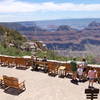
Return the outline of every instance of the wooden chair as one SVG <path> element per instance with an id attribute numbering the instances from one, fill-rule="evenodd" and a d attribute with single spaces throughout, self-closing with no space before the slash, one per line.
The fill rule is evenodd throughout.
<path id="1" fill-rule="evenodd" d="M 66 70 L 65 69 L 66 73 L 67 74 L 69 75 L 72 74 L 71 65 L 67 63 L 65 64 Z"/>
<path id="2" fill-rule="evenodd" d="M 21 82 L 19 82 L 17 78 L 13 77 L 9 77 L 5 75 L 3 75 L 3 84 L 5 88 L 3 89 L 7 90 L 9 88 L 13 88 L 21 90 L 24 90 L 22 91 L 26 90 L 25 85 L 25 81 Z"/>
<path id="3" fill-rule="evenodd" d="M 0 56 L 0 64 L 2 64 L 2 56 Z"/>
<path id="4" fill-rule="evenodd" d="M 8 65 L 7 61 L 8 57 L 6 57 L 2 56 L 1 59 L 1 66 L 5 67 L 6 66 Z"/>
<path id="5" fill-rule="evenodd" d="M 15 65 L 15 58 L 9 57 L 7 57 L 7 62 L 6 60 L 8 67 L 14 67 Z"/>
<path id="6" fill-rule="evenodd" d="M 15 60 L 16 68 L 21 69 L 27 69 L 31 66 L 28 66 L 28 63 L 26 59 L 22 58 L 15 58 Z"/>
<path id="7" fill-rule="evenodd" d="M 58 63 L 54 62 L 48 62 L 48 75 L 55 76 L 58 74 L 58 67 L 59 69 Z"/>
<path id="8" fill-rule="evenodd" d="M 98 82 L 100 85 L 100 71 L 96 74 L 98 74 Z"/>
<path id="9" fill-rule="evenodd" d="M 97 80 L 100 85 L 100 68 L 95 68 L 97 72 Z"/>
<path id="10" fill-rule="evenodd" d="M 26 60 L 27 64 L 27 66 L 32 66 L 32 59 L 30 58 L 23 58 Z"/>

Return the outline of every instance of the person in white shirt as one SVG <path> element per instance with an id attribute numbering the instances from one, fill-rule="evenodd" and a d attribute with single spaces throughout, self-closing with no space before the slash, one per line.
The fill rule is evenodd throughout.
<path id="1" fill-rule="evenodd" d="M 83 69 L 82 65 L 79 65 L 77 71 L 78 76 L 79 78 L 79 82 L 81 82 L 83 78 Z"/>

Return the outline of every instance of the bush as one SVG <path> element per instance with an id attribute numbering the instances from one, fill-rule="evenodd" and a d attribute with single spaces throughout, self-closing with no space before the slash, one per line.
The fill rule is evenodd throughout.
<path id="1" fill-rule="evenodd" d="M 31 54 L 31 52 L 23 51 L 14 47 L 10 47 L 4 48 L 1 44 L 0 46 L 0 54 L 4 55 L 15 56 L 24 56 L 28 55 L 29 57 Z"/>

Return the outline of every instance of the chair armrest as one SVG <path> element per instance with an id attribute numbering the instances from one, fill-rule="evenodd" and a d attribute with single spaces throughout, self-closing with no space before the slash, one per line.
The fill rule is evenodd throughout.
<path id="1" fill-rule="evenodd" d="M 19 83 L 20 86 L 25 84 L 25 79 L 23 82 Z"/>
<path id="2" fill-rule="evenodd" d="M 3 81 L 3 77 L 0 77 L 0 82 L 2 85 Z"/>
<path id="3" fill-rule="evenodd" d="M 24 82 L 19 83 L 19 88 L 23 90 L 26 90 L 25 83 L 25 81 L 22 81 Z"/>

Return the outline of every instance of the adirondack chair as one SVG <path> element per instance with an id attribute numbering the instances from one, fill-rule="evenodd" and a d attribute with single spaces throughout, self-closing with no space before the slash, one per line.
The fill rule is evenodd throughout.
<path id="1" fill-rule="evenodd" d="M 65 65 L 66 69 L 65 70 L 66 75 L 71 75 L 72 74 L 71 65 L 67 63 Z"/>
<path id="2" fill-rule="evenodd" d="M 27 66 L 32 66 L 32 59 L 30 58 L 23 58 L 26 60 L 27 64 Z"/>
<path id="3" fill-rule="evenodd" d="M 2 64 L 2 56 L 0 56 L 0 64 Z"/>
<path id="4" fill-rule="evenodd" d="M 6 90 L 10 88 L 16 88 L 14 89 L 24 90 L 22 91 L 26 90 L 25 85 L 25 81 L 21 82 L 19 82 L 17 78 L 13 77 L 9 77 L 5 75 L 3 75 L 3 81 L 4 89 Z"/>
<path id="5" fill-rule="evenodd" d="M 5 66 L 4 67 L 8 65 L 7 61 L 8 57 L 2 56 L 1 59 L 1 66 Z"/>
<path id="6" fill-rule="evenodd" d="M 21 69 L 27 69 L 31 66 L 28 66 L 28 63 L 26 59 L 22 58 L 15 58 L 15 60 L 16 68 Z"/>
<path id="7" fill-rule="evenodd" d="M 97 72 L 97 80 L 100 85 L 100 68 L 95 68 Z"/>
<path id="8" fill-rule="evenodd" d="M 6 60 L 8 67 L 14 67 L 15 65 L 15 58 L 9 57 L 7 57 L 7 62 Z"/>
<path id="9" fill-rule="evenodd" d="M 58 67 L 59 69 L 58 63 L 54 62 L 48 62 L 48 75 L 55 76 L 58 74 Z"/>

